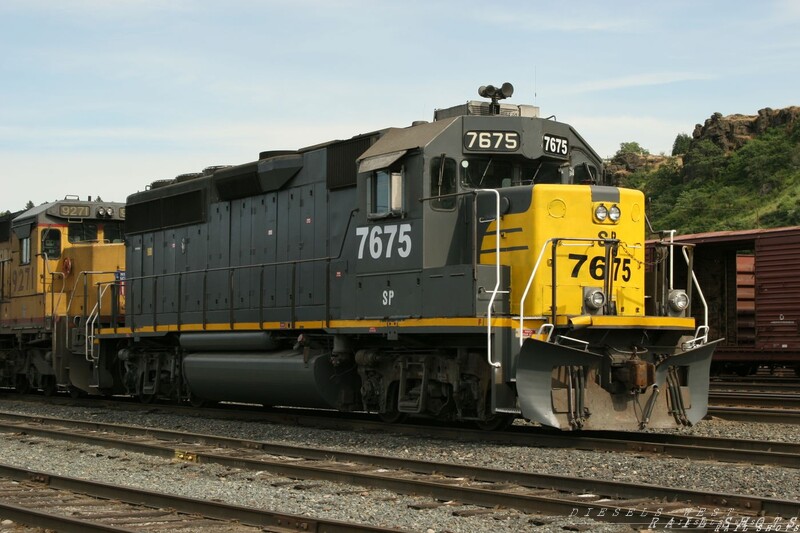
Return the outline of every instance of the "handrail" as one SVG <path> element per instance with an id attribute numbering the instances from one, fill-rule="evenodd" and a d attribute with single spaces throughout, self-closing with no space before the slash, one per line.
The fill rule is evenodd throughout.
<path id="1" fill-rule="evenodd" d="M 220 272 L 240 272 L 252 269 L 260 269 L 263 278 L 263 268 L 272 267 L 291 266 L 296 269 L 296 265 L 321 262 L 329 263 L 342 258 L 345 246 L 349 238 L 351 225 L 359 208 L 354 208 L 350 212 L 345 230 L 338 249 L 337 255 L 331 255 L 306 259 L 295 259 L 239 265 L 232 265 L 164 273 L 143 275 L 134 277 L 126 277 L 123 283 L 128 287 L 129 295 L 127 302 L 131 309 L 135 309 L 135 300 L 137 295 L 136 288 L 138 281 L 140 287 L 144 287 L 144 282 L 151 279 L 154 283 L 172 277 L 178 277 L 180 287 L 180 280 L 191 275 L 203 275 L 203 284 L 202 321 L 205 329 L 207 308 L 207 297 L 205 285 L 209 273 Z M 136 328 L 134 321 L 137 316 L 133 313 L 126 315 L 131 318 L 130 326 L 132 330 Z M 157 320 L 159 311 L 154 305 L 154 320 Z M 259 303 L 259 314 L 263 313 L 263 303 Z M 181 315 L 179 311 L 177 319 L 180 323 Z"/>
<path id="2" fill-rule="evenodd" d="M 56 351 L 58 336 L 58 329 L 56 325 L 56 314 L 58 306 L 64 293 L 64 289 L 66 284 L 66 279 L 64 273 L 59 271 L 51 272 L 49 263 L 50 259 L 46 253 L 36 254 L 43 257 L 44 274 L 42 291 L 45 295 L 47 292 L 46 282 L 48 274 L 50 278 L 50 315 L 52 322 L 52 331 L 51 348 L 54 353 Z M 61 289 L 58 295 L 58 299 L 56 302 L 55 293 L 55 280 L 57 276 L 61 276 Z"/>
<path id="3" fill-rule="evenodd" d="M 95 334 L 95 324 L 100 315 L 102 298 L 110 286 L 116 282 L 116 279 L 114 282 L 98 283 L 98 296 L 97 301 L 88 316 L 84 325 L 85 331 L 84 341 L 85 345 L 85 357 L 88 362 L 96 362 L 93 351 Z"/>
<path id="4" fill-rule="evenodd" d="M 522 346 L 524 341 L 523 335 L 524 327 L 524 302 L 526 299 L 531 286 L 547 248 L 555 239 L 551 238 L 544 242 L 538 257 L 522 295 L 520 302 L 520 324 L 518 332 L 520 346 Z"/>
<path id="5" fill-rule="evenodd" d="M 525 321 L 524 304 L 544 255 L 549 246 L 556 246 L 565 241 L 573 241 L 577 243 L 615 242 L 611 239 L 585 238 L 574 237 L 576 238 L 550 238 L 544 242 L 536 262 L 527 283 L 520 300 L 519 313 L 519 327 L 518 334 L 521 347 L 524 342 L 524 319 Z M 566 244 L 570 246 L 576 246 L 579 244 Z M 555 307 L 555 301 L 551 303 Z"/>
<path id="6" fill-rule="evenodd" d="M 491 313 L 495 299 L 500 290 L 500 241 L 501 199 L 500 192 L 496 189 L 475 189 L 476 192 L 490 192 L 495 194 L 496 198 L 495 238 L 495 270 L 496 282 L 487 307 L 487 361 L 490 366 L 494 368 L 501 368 L 502 362 L 494 362 L 492 359 L 492 320 Z"/>
<path id="7" fill-rule="evenodd" d="M 702 326 L 698 327 L 697 332 L 697 337 L 694 341 L 702 340 L 703 345 L 707 341 L 709 328 L 708 325 L 708 305 L 693 269 L 690 270 L 692 281 L 697 291 L 704 309 L 704 321 Z M 689 266 L 690 262 L 687 251 L 687 246 L 682 246 L 681 248 L 683 256 L 687 263 L 687 267 Z M 699 334 L 701 330 L 705 331 L 703 335 Z"/>

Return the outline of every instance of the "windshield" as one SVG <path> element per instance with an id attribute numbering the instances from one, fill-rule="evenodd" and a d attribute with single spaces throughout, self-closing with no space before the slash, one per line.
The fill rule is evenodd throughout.
<path id="1" fill-rule="evenodd" d="M 496 157 L 466 158 L 461 164 L 461 182 L 463 187 L 470 188 L 498 188 L 539 183 L 561 183 L 561 175 L 559 171 L 560 163 L 529 159 L 518 160 Z"/>

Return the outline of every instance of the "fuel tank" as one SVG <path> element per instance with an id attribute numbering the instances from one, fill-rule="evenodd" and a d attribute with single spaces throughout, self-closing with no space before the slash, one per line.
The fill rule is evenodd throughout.
<path id="1" fill-rule="evenodd" d="M 360 407 L 360 379 L 354 368 L 334 367 L 329 352 L 310 355 L 294 350 L 273 352 L 202 352 L 186 354 L 183 361 L 183 371 L 192 394 L 205 400 L 256 403 L 268 406 L 288 405 L 300 407 L 352 410 Z"/>

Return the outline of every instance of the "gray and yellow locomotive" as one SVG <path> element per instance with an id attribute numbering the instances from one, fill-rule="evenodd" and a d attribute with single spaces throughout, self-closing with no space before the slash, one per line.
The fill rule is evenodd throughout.
<path id="1" fill-rule="evenodd" d="M 708 369 L 714 345 L 690 315 L 691 280 L 675 280 L 668 264 L 690 258 L 690 250 L 661 246 L 648 264 L 645 255 L 645 205 L 642 193 L 606 184 L 600 158 L 570 125 L 539 117 L 537 107 L 499 103 L 513 91 L 508 84 L 480 89 L 492 102 L 473 102 L 436 112 L 434 121 L 390 128 L 294 151 L 265 152 L 254 162 L 179 177 L 128 197 L 125 290 L 126 326 L 99 329 L 91 353 L 98 390 L 123 391 L 142 397 L 241 402 L 370 411 L 394 421 L 408 415 L 475 422 L 486 428 L 501 427 L 518 416 L 563 429 L 603 429 L 665 427 L 694 423 L 706 414 Z"/>

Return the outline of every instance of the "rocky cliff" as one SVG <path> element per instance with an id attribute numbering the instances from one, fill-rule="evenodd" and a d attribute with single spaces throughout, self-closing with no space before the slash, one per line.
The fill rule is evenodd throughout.
<path id="1" fill-rule="evenodd" d="M 724 116 L 720 113 L 715 113 L 705 120 L 704 124 L 697 124 L 693 132 L 693 142 L 709 140 L 722 149 L 727 154 L 740 148 L 748 141 L 764 133 L 767 129 L 782 126 L 788 127 L 800 120 L 800 107 L 794 106 L 777 110 L 766 108 L 759 110 L 757 115 L 748 115 L 736 114 Z M 624 185 L 626 176 L 641 170 L 653 170 L 668 161 L 673 161 L 682 166 L 682 158 L 659 155 L 631 153 L 618 153 L 606 162 L 606 171 L 612 178 L 613 183 Z"/>
<path id="2" fill-rule="evenodd" d="M 699 140 L 708 139 L 721 148 L 726 152 L 734 151 L 750 140 L 765 132 L 769 128 L 792 125 L 795 121 L 800 120 L 800 107 L 794 106 L 776 110 L 766 108 L 759 110 L 757 115 L 744 115 L 738 114 L 723 116 L 719 113 L 715 113 L 702 124 L 697 124 L 693 132 L 693 140 Z"/>

